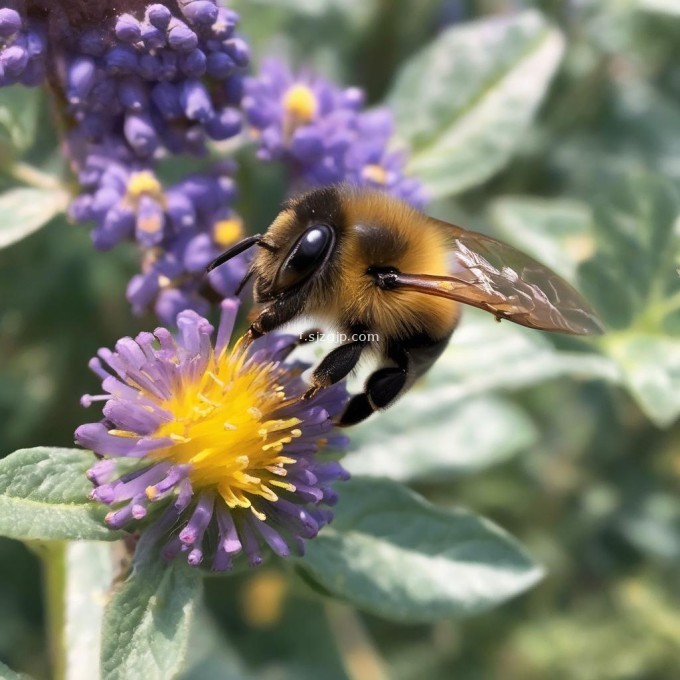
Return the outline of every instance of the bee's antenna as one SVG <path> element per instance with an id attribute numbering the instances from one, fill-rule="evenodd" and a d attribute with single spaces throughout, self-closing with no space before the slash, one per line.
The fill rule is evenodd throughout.
<path id="1" fill-rule="evenodd" d="M 277 251 L 276 247 L 264 241 L 261 234 L 257 234 L 245 238 L 240 241 L 213 260 L 207 267 L 207 271 L 209 272 L 236 256 L 255 245 L 263 247 L 272 252 Z"/>
<path id="2" fill-rule="evenodd" d="M 252 268 L 250 268 L 238 285 L 235 291 L 235 295 L 240 295 L 243 289 L 252 276 L 254 272 Z"/>

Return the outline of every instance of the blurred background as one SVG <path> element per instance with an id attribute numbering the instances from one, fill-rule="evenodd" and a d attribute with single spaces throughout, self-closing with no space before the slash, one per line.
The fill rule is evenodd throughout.
<path id="1" fill-rule="evenodd" d="M 680 309 L 678 204 L 672 189 L 680 178 L 680 8 L 675 0 L 505 0 L 242 0 L 230 3 L 242 14 L 241 32 L 253 43 L 254 64 L 272 52 L 313 68 L 340 83 L 364 87 L 370 103 L 403 104 L 398 75 L 408 60 L 453 28 L 481 17 L 512 14 L 533 7 L 542 11 L 564 36 L 563 58 L 528 131 L 501 170 L 478 173 L 441 193 L 428 209 L 432 214 L 512 241 L 578 283 L 608 324 L 610 335 L 595 345 L 534 334 L 470 314 L 440 366 L 408 405 L 356 431 L 352 470 L 369 474 L 381 454 L 398 456 L 405 414 L 433 412 L 436 390 L 457 390 L 455 408 L 438 411 L 419 432 L 415 415 L 408 436 L 422 448 L 423 469 L 405 470 L 401 478 L 436 503 L 470 507 L 514 534 L 547 569 L 547 577 L 528 593 L 494 611 L 466 620 L 406 626 L 330 604 L 277 565 L 225 579 L 208 579 L 204 644 L 215 648 L 215 665 L 205 656 L 185 677 L 468 679 L 672 679 L 680 675 L 680 426 Z M 79 407 L 79 395 L 97 389 L 86 363 L 99 347 L 157 324 L 152 317 L 134 318 L 125 299 L 125 284 L 138 268 L 134 245 L 99 254 L 92 249 L 88 231 L 59 217 L 37 233 L 0 253 L 0 454 L 37 445 L 73 446 L 73 428 L 91 417 Z M 37 678 L 50 678 L 39 558 L 25 545 L 0 538 L 0 661 Z M 286 191 L 282 170 L 244 159 L 240 171 L 240 211 L 252 232 L 268 225 Z M 55 173 L 62 163 L 48 99 L 44 94 L 35 124 L 38 138 L 24 153 L 29 162 Z M 29 95 L 15 88 L 0 93 L 0 102 Z M 536 71 L 518 71 L 529 91 Z M 431 460 L 435 448 L 441 460 L 450 447 L 452 461 Z M 0 189 L 13 182 L 0 174 Z M 468 54 L 473 70 L 475 43 Z"/>

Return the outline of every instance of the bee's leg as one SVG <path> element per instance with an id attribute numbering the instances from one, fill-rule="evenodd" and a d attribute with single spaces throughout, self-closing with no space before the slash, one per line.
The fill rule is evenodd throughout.
<path id="1" fill-rule="evenodd" d="M 363 421 L 376 411 L 369 401 L 367 394 L 361 393 L 351 398 L 348 404 L 340 418 L 335 424 L 340 427 L 345 427 L 357 424 Z"/>
<path id="2" fill-rule="evenodd" d="M 270 305 L 263 310 L 251 324 L 244 337 L 246 346 L 256 339 L 264 335 L 290 321 L 301 312 L 305 300 L 298 296 L 291 296 L 281 300 L 276 300 Z"/>
<path id="3" fill-rule="evenodd" d="M 377 370 L 369 376 L 365 386 L 365 392 L 352 398 L 336 425 L 343 427 L 360 423 L 376 411 L 388 407 L 424 373 L 428 370 L 447 346 L 450 334 L 444 338 L 436 340 L 426 335 L 419 335 L 389 347 L 386 356 L 397 366 L 384 367 Z"/>
<path id="4" fill-rule="evenodd" d="M 401 347 L 396 346 L 388 350 L 387 358 L 392 360 L 397 366 L 384 367 L 376 370 L 367 379 L 364 393 L 356 395 L 351 399 L 337 424 L 339 426 L 348 426 L 356 424 L 364 420 L 377 410 L 385 408 L 395 401 L 406 385 L 409 372 L 409 354 Z"/>
<path id="5" fill-rule="evenodd" d="M 312 374 L 312 385 L 302 398 L 310 400 L 319 390 L 338 382 L 348 375 L 356 366 L 367 341 L 354 341 L 335 348 L 321 361 Z"/>

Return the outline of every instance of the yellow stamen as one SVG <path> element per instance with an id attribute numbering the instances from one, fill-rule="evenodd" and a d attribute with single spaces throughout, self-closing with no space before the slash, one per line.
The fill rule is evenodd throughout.
<path id="1" fill-rule="evenodd" d="M 284 97 L 283 102 L 284 110 L 300 124 L 308 123 L 313 119 L 317 112 L 318 104 L 316 97 L 313 92 L 308 86 L 301 84 L 295 84 L 289 88 Z"/>
<path id="2" fill-rule="evenodd" d="M 264 522 L 266 520 L 266 516 L 265 514 L 261 512 L 256 510 L 255 508 L 251 506 L 251 512 L 260 520 Z"/>
<path id="3" fill-rule="evenodd" d="M 380 185 L 385 185 L 387 178 L 387 172 L 383 167 L 377 164 L 368 164 L 362 170 L 362 176 L 364 179 Z"/>
<path id="4" fill-rule="evenodd" d="M 236 217 L 217 221 L 214 226 L 213 231 L 213 237 L 216 244 L 225 248 L 238 240 L 242 237 L 244 232 L 242 220 Z"/>
<path id="5" fill-rule="evenodd" d="M 188 443 L 190 440 L 183 436 L 177 433 L 170 433 L 169 436 L 174 442 L 179 443 Z"/>
<path id="6" fill-rule="evenodd" d="M 257 498 L 271 502 L 278 500 L 281 492 L 295 492 L 295 486 L 286 480 L 288 467 L 296 463 L 296 459 L 285 455 L 286 447 L 302 434 L 300 419 L 276 417 L 283 405 L 292 403 L 280 381 L 284 370 L 276 363 L 260 364 L 247 361 L 247 357 L 238 343 L 235 348 L 210 355 L 206 370 L 198 376 L 177 380 L 171 398 L 162 400 L 139 387 L 143 395 L 153 401 L 158 408 L 173 416 L 154 433 L 155 438 L 167 438 L 172 444 L 149 452 L 150 457 L 189 467 L 189 478 L 195 490 L 214 489 L 230 508 L 250 509 L 256 517 L 263 518 L 262 510 L 252 507 Z M 146 494 L 151 501 L 158 494 L 153 487 L 147 487 Z M 112 430 L 114 436 L 137 436 L 130 432 Z"/>
<path id="7" fill-rule="evenodd" d="M 270 483 L 273 487 L 274 486 L 281 488 L 290 492 L 295 492 L 296 488 L 293 484 L 287 482 L 283 482 L 279 480 L 271 480 Z"/>
<path id="8" fill-rule="evenodd" d="M 107 433 L 113 436 L 124 438 L 135 438 L 139 437 L 139 434 L 130 431 L 124 430 L 112 429 Z"/>
<path id="9" fill-rule="evenodd" d="M 127 185 L 127 196 L 132 199 L 137 199 L 145 194 L 157 197 L 162 195 L 162 187 L 155 175 L 151 172 L 146 170 L 138 172 L 132 174 Z"/>

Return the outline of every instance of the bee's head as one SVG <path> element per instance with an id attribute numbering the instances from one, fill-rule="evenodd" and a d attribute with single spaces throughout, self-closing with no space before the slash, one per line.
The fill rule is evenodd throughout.
<path id="1" fill-rule="evenodd" d="M 234 246 L 209 265 L 209 270 L 221 264 L 254 245 L 260 248 L 254 258 L 251 268 L 239 289 L 254 274 L 254 294 L 256 302 L 267 302 L 286 294 L 298 292 L 325 272 L 337 245 L 340 216 L 340 198 L 337 188 L 322 188 L 286 202 L 265 235 L 250 236 Z"/>

